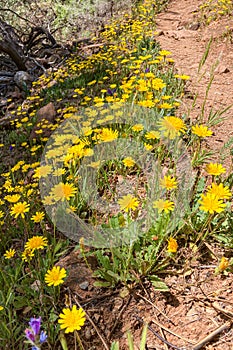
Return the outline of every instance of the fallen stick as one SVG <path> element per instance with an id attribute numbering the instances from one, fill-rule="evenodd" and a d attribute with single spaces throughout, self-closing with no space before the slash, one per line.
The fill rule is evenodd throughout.
<path id="1" fill-rule="evenodd" d="M 192 341 L 172 331 L 163 325 L 159 322 L 154 320 L 155 319 L 152 319 L 152 323 L 156 324 L 158 326 L 163 329 L 167 332 L 185 341 L 186 342 L 190 343 L 190 344 L 194 345 L 196 344 Z"/>
<path id="2" fill-rule="evenodd" d="M 227 322 L 213 331 L 207 336 L 205 337 L 197 343 L 196 343 L 192 349 L 193 350 L 197 350 L 201 349 L 204 345 L 210 341 L 217 335 L 225 330 L 227 330 L 232 324 L 233 323 L 229 321 Z"/>
<path id="3" fill-rule="evenodd" d="M 106 350 L 109 350 L 109 348 L 105 340 L 102 335 L 101 335 L 99 330 L 86 311 L 85 310 L 86 317 L 91 324 L 95 330 L 97 334 L 102 342 L 103 345 Z M 82 308 L 81 304 L 78 301 L 75 297 L 74 297 L 76 304 L 80 307 L 78 308 Z"/>

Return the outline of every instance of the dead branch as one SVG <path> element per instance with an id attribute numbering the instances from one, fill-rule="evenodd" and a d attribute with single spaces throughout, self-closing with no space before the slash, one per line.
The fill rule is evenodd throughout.
<path id="1" fill-rule="evenodd" d="M 207 336 L 205 337 L 197 343 L 195 345 L 192 350 L 199 350 L 205 345 L 212 340 L 215 336 L 228 329 L 232 324 L 233 323 L 229 321 L 224 324 L 216 329 Z"/>
<path id="2" fill-rule="evenodd" d="M 24 17 L 23 17 L 16 12 L 11 9 L 7 8 L 0 8 L 0 11 L 9 12 L 13 13 L 14 14 L 19 18 L 33 25 L 35 24 L 26 18 Z"/>
<path id="3" fill-rule="evenodd" d="M 9 55 L 14 62 L 20 70 L 26 70 L 26 66 L 25 64 L 26 60 L 25 56 L 23 52 L 23 46 L 18 35 L 16 33 L 13 27 L 0 19 L 0 37 L 1 35 L 2 39 L 0 42 L 0 51 L 1 51 Z"/>
<path id="4" fill-rule="evenodd" d="M 36 39 L 42 34 L 44 34 L 45 37 L 43 38 L 47 38 L 50 41 L 52 46 L 58 45 L 55 39 L 51 33 L 49 31 L 42 27 L 35 27 L 31 29 L 31 32 L 27 41 L 25 42 L 24 43 L 27 52 L 34 46 L 40 42 L 41 40 L 41 38 L 37 40 Z"/>
<path id="5" fill-rule="evenodd" d="M 20 54 L 20 51 L 22 50 L 18 50 L 18 48 L 15 43 L 11 43 L 7 41 L 0 41 L 0 51 L 1 51 L 9 55 L 19 69 L 24 71 L 27 70 L 25 63 L 25 59 L 23 55 Z"/>

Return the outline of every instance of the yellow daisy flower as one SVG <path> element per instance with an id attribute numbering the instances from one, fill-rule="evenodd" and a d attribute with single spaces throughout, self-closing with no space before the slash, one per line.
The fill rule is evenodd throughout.
<path id="1" fill-rule="evenodd" d="M 71 310 L 68 308 L 64 308 L 59 316 L 60 317 L 58 321 L 59 324 L 61 329 L 65 329 L 65 333 L 68 333 L 73 332 L 76 330 L 80 330 L 81 328 L 84 324 L 86 319 L 84 310 L 81 308 L 77 310 L 76 304 L 75 306 L 74 304 Z"/>
<path id="2" fill-rule="evenodd" d="M 22 195 L 16 194 L 12 195 L 8 195 L 3 198 L 5 199 L 9 202 L 11 203 L 15 203 L 18 202 L 21 196 Z"/>
<path id="3" fill-rule="evenodd" d="M 167 189 L 168 190 L 174 189 L 177 188 L 177 183 L 176 178 L 169 176 L 163 176 L 165 177 L 160 180 L 160 183 L 162 187 Z"/>
<path id="4" fill-rule="evenodd" d="M 201 204 L 200 209 L 211 214 L 214 214 L 214 212 L 220 213 L 221 212 L 225 209 L 226 205 L 225 203 L 213 194 L 209 193 L 205 194 L 207 195 L 202 194 L 201 196 L 202 198 L 203 199 L 198 202 Z"/>
<path id="5" fill-rule="evenodd" d="M 29 262 L 32 258 L 34 255 L 34 250 L 27 249 L 26 248 L 22 254 L 22 260 L 26 262 Z"/>
<path id="6" fill-rule="evenodd" d="M 109 142 L 113 141 L 118 138 L 118 130 L 114 131 L 110 128 L 111 129 L 107 128 L 104 128 L 100 131 L 102 132 L 98 135 L 98 139 L 101 141 L 105 142 Z"/>
<path id="7" fill-rule="evenodd" d="M 20 214 L 22 218 L 25 218 L 25 213 L 29 211 L 29 209 L 30 205 L 28 203 L 24 202 L 19 202 L 15 204 L 14 205 L 11 210 L 11 215 L 16 217 L 14 218 L 17 218 Z"/>
<path id="8" fill-rule="evenodd" d="M 145 127 L 141 124 L 135 124 L 132 128 L 133 131 L 138 132 L 143 130 L 144 128 Z"/>
<path id="9" fill-rule="evenodd" d="M 37 249 L 42 249 L 48 245 L 48 241 L 46 237 L 39 236 L 35 236 L 31 238 L 26 242 L 25 247 L 26 250 L 30 250 L 33 251 Z"/>
<path id="10" fill-rule="evenodd" d="M 221 272 L 225 270 L 229 265 L 229 259 L 228 259 L 223 256 L 221 259 L 219 264 L 217 268 L 217 271 Z"/>
<path id="11" fill-rule="evenodd" d="M 210 163 L 208 164 L 207 164 L 205 169 L 208 174 L 213 175 L 215 176 L 220 175 L 226 172 L 226 170 L 221 164 L 215 163 Z"/>
<path id="12" fill-rule="evenodd" d="M 211 186 L 209 186 L 208 185 L 207 192 L 212 194 L 219 198 L 220 199 L 227 199 L 231 197 L 232 195 L 230 191 L 228 186 L 226 186 L 224 187 L 223 183 L 218 184 L 214 183 L 212 183 Z"/>
<path id="13" fill-rule="evenodd" d="M 54 202 L 54 198 L 51 196 L 45 196 L 42 201 L 44 205 L 52 205 L 56 202 Z"/>
<path id="14" fill-rule="evenodd" d="M 208 127 L 202 124 L 200 125 L 198 125 L 192 126 L 192 133 L 200 137 L 202 137 L 202 138 L 211 136 L 214 133 L 209 129 L 208 128 Z"/>
<path id="15" fill-rule="evenodd" d="M 6 251 L 4 255 L 5 259 L 12 259 L 10 258 L 14 257 L 15 253 L 16 253 L 15 249 L 10 249 Z"/>
<path id="16" fill-rule="evenodd" d="M 160 124 L 160 131 L 162 131 L 165 137 L 168 137 L 169 139 L 173 139 L 178 136 L 181 134 L 179 133 L 184 133 L 187 128 L 185 124 L 182 119 L 177 117 L 171 116 L 167 116 L 162 119 L 159 124 Z"/>
<path id="17" fill-rule="evenodd" d="M 168 241 L 167 251 L 170 253 L 176 253 L 178 248 L 178 244 L 176 240 L 174 238 L 170 237 Z"/>
<path id="18" fill-rule="evenodd" d="M 139 202 L 136 197 L 134 197 L 130 194 L 127 195 L 118 200 L 119 206 L 120 204 L 120 209 L 126 212 L 128 212 L 130 210 L 134 210 L 138 207 L 139 203 Z"/>
<path id="19" fill-rule="evenodd" d="M 173 54 L 169 51 L 165 50 L 161 50 L 160 52 L 159 50 L 159 54 L 162 56 L 167 56 Z"/>
<path id="20" fill-rule="evenodd" d="M 158 211 L 160 214 L 163 210 L 165 213 L 169 213 L 169 211 L 173 211 L 174 209 L 174 203 L 173 201 L 165 200 L 159 199 L 161 200 L 154 201 L 153 204 L 153 208 L 158 209 Z"/>
<path id="21" fill-rule="evenodd" d="M 38 178 L 40 179 L 42 177 L 47 177 L 53 170 L 52 166 L 48 165 L 43 165 L 45 166 L 41 166 L 36 169 L 35 168 L 35 172 L 33 176 L 34 178 Z"/>
<path id="22" fill-rule="evenodd" d="M 122 161 L 126 167 L 131 167 L 135 165 L 135 161 L 130 157 L 127 157 L 122 160 Z"/>
<path id="23" fill-rule="evenodd" d="M 75 188 L 73 184 L 65 183 L 67 184 L 61 183 L 59 183 L 53 187 L 50 193 L 50 196 L 54 198 L 57 201 L 62 200 L 60 201 L 68 200 L 72 197 L 75 196 L 76 191 L 77 193 L 77 188 Z"/>
<path id="24" fill-rule="evenodd" d="M 159 139 L 160 137 L 160 133 L 158 131 L 152 130 L 150 131 L 145 134 L 145 138 L 149 140 L 154 139 L 152 140 L 156 139 Z"/>
<path id="25" fill-rule="evenodd" d="M 144 143 L 144 146 L 147 151 L 149 151 L 153 149 L 153 146 L 147 143 Z"/>
<path id="26" fill-rule="evenodd" d="M 60 267 L 61 266 L 54 266 L 50 271 L 49 269 L 45 275 L 45 281 L 48 285 L 49 286 L 57 286 L 63 283 L 65 281 L 63 280 L 67 275 L 66 271 L 65 269 Z"/>
<path id="27" fill-rule="evenodd" d="M 44 218 L 45 214 L 42 212 L 36 212 L 36 214 L 32 216 L 31 220 L 35 222 L 36 223 L 37 223 L 41 222 Z"/>

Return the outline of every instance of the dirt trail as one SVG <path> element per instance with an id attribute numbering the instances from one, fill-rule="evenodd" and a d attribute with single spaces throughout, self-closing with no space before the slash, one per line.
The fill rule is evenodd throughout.
<path id="1" fill-rule="evenodd" d="M 203 0 L 184 0 L 182 1 L 172 0 L 169 5 L 167 11 L 162 13 L 157 16 L 157 28 L 160 34 L 158 40 L 164 49 L 171 51 L 174 59 L 176 67 L 180 73 L 191 76 L 191 80 L 188 84 L 188 89 L 193 93 L 198 92 L 197 105 L 190 113 L 190 117 L 193 118 L 200 114 L 201 106 L 203 102 L 213 66 L 219 61 L 218 65 L 214 70 L 214 79 L 209 92 L 205 110 L 205 117 L 207 117 L 209 112 L 212 107 L 216 110 L 225 108 L 233 103 L 233 89 L 232 85 L 233 77 L 233 45 L 228 38 L 223 36 L 226 26 L 233 27 L 233 19 L 225 18 L 212 23 L 206 27 L 198 23 L 197 14 L 198 6 L 203 3 Z M 229 137 L 233 137 L 233 106 L 223 115 L 228 118 L 222 123 L 214 128 L 215 134 L 213 138 L 210 142 L 210 147 L 214 149 L 220 149 Z M 213 39 L 210 48 L 209 55 L 199 74 L 198 73 L 198 67 L 209 41 L 212 36 Z M 186 111 L 191 107 L 193 100 L 188 99 L 184 100 Z M 201 74 L 204 74 L 200 82 L 198 82 Z"/>

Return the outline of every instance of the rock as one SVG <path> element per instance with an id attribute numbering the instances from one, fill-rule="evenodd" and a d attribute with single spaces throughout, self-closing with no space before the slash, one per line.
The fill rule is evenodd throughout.
<path id="1" fill-rule="evenodd" d="M 44 119 L 48 120 L 49 122 L 53 122 L 55 120 L 56 112 L 54 105 L 51 101 L 50 103 L 49 103 L 41 108 L 39 110 L 37 113 L 37 118 L 38 116 L 37 122 L 39 122 L 43 120 Z"/>
<path id="2" fill-rule="evenodd" d="M 219 72 L 217 73 L 223 74 L 231 72 L 229 71 L 231 70 L 227 67 L 223 65 L 220 65 L 217 70 Z"/>
<path id="3" fill-rule="evenodd" d="M 89 285 L 89 282 L 87 281 L 85 281 L 81 283 L 80 282 L 79 287 L 83 290 L 87 290 Z"/>
<path id="4" fill-rule="evenodd" d="M 41 284 L 40 280 L 36 280 L 31 284 L 30 288 L 31 286 L 31 290 L 32 288 L 33 290 L 38 292 L 40 290 Z"/>
<path id="5" fill-rule="evenodd" d="M 6 106 L 8 103 L 7 99 L 5 98 L 0 98 L 0 107 Z"/>
<path id="6" fill-rule="evenodd" d="M 199 29 L 200 25 L 200 23 L 196 22 L 198 23 L 192 23 L 188 25 L 188 29 L 191 30 L 195 31 Z"/>
<path id="7" fill-rule="evenodd" d="M 90 340 L 92 336 L 90 329 L 87 329 L 85 332 L 85 338 L 88 340 Z"/>
<path id="8" fill-rule="evenodd" d="M 34 77 L 25 71 L 17 71 L 14 76 L 14 80 L 16 84 L 21 90 L 25 91 L 29 89 L 30 89 L 31 84 L 34 80 Z"/>
<path id="9" fill-rule="evenodd" d="M 158 33 L 155 35 L 160 36 L 165 35 L 163 30 L 159 30 L 155 33 Z"/>
<path id="10" fill-rule="evenodd" d="M 50 124 L 54 123 L 56 115 L 56 111 L 53 103 L 51 102 L 41 108 L 39 110 L 37 113 L 37 124 L 43 121 L 44 120 L 48 120 Z M 35 125 L 35 126 L 31 132 L 30 137 L 30 139 L 37 138 L 38 136 L 36 132 L 40 128 Z M 46 131 L 44 128 L 43 135 L 49 137 L 51 134 L 51 130 L 46 129 Z"/>

